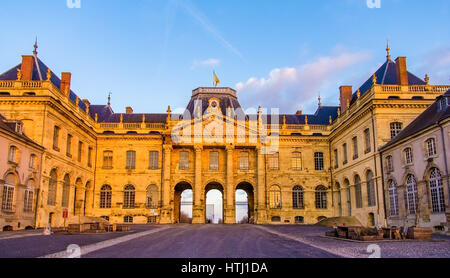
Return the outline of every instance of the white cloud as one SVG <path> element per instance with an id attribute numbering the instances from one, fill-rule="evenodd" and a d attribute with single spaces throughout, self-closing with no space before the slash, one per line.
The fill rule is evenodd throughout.
<path id="1" fill-rule="evenodd" d="M 192 64 L 191 69 L 194 69 L 200 67 L 214 67 L 219 65 L 221 61 L 220 60 L 220 59 L 213 58 L 209 58 L 209 59 L 198 61 L 200 60 L 195 60 Z"/>
<path id="2" fill-rule="evenodd" d="M 293 112 L 300 108 L 309 100 L 316 98 L 320 90 L 325 88 L 331 84 L 337 88 L 339 84 L 338 81 L 342 74 L 352 66 L 358 63 L 369 59 L 371 55 L 361 52 L 356 53 L 340 53 L 328 56 L 321 56 L 311 62 L 294 67 L 276 68 L 270 71 L 267 77 L 251 77 L 245 82 L 240 82 L 235 85 L 243 101 L 247 105 L 253 106 L 262 105 L 269 108 L 279 108 L 283 111 L 288 112 Z"/>
<path id="3" fill-rule="evenodd" d="M 430 78 L 430 84 L 443 85 L 449 84 L 450 74 L 450 47 L 437 47 L 428 52 L 424 54 L 422 61 L 424 62 L 418 67 L 418 73 L 429 74 Z M 422 78 L 424 76 L 419 76 Z"/>

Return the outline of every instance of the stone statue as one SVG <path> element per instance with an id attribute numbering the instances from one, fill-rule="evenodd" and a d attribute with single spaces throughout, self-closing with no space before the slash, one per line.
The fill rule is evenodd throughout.
<path id="1" fill-rule="evenodd" d="M 22 73 L 21 69 L 17 69 L 17 80 L 21 80 L 22 78 Z"/>
<path id="2" fill-rule="evenodd" d="M 50 81 L 52 74 L 50 69 L 48 69 L 46 74 L 47 80 L 48 81 Z"/>

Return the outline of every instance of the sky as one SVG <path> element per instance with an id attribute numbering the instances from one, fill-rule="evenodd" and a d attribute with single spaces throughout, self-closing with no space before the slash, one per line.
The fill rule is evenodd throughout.
<path id="1" fill-rule="evenodd" d="M 321 95 L 323 105 L 338 105 L 338 86 L 347 85 L 360 86 L 386 59 L 386 40 L 390 39 L 391 57 L 406 56 L 409 70 L 421 78 L 428 72 L 431 84 L 450 84 L 450 23 L 449 19 L 450 0 L 379 0 L 381 7 L 369 8 L 366 0 L 322 0 L 318 1 L 286 0 L 279 1 L 265 0 L 80 0 L 81 8 L 69 8 L 66 0 L 2 0 L 1 18 L 7 28 L 2 28 L 0 39 L 0 72 L 4 72 L 19 63 L 23 54 L 32 54 L 34 39 L 38 37 L 38 56 L 55 72 L 72 72 L 72 88 L 80 97 L 89 99 L 92 104 L 106 104 L 108 92 L 112 92 L 112 107 L 116 113 L 123 113 L 126 106 L 132 106 L 135 112 L 159 113 L 167 111 L 167 106 L 183 109 L 188 103 L 192 90 L 199 86 L 212 86 L 214 69 L 221 81 L 220 85 L 237 89 L 240 102 L 245 109 L 261 106 L 267 108 L 280 108 L 280 113 L 294 113 L 300 109 L 307 113 L 314 113 L 317 107 L 317 96 Z"/>

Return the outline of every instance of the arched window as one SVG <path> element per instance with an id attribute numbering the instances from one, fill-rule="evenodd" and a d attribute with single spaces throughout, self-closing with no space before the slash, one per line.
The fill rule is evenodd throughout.
<path id="1" fill-rule="evenodd" d="M 291 166 L 293 170 L 298 170 L 298 171 L 302 170 L 302 157 L 300 152 L 294 152 L 292 153 Z"/>
<path id="2" fill-rule="evenodd" d="M 304 194 L 303 189 L 302 187 L 297 185 L 293 187 L 292 195 L 293 207 L 295 209 L 304 209 Z"/>
<path id="3" fill-rule="evenodd" d="M 407 148 L 404 150 L 405 164 L 407 164 L 408 165 L 413 163 L 412 150 L 411 148 Z"/>
<path id="4" fill-rule="evenodd" d="M 406 187 L 407 191 L 407 205 L 409 214 L 415 214 L 416 212 L 418 198 L 417 200 L 417 185 L 414 176 L 410 173 L 407 177 Z"/>
<path id="5" fill-rule="evenodd" d="M 302 216 L 295 216 L 295 223 L 298 224 L 303 224 L 304 222 L 304 217 Z"/>
<path id="6" fill-rule="evenodd" d="M 147 189 L 146 203 L 146 207 L 148 208 L 152 208 L 153 209 L 158 207 L 158 200 L 159 202 L 158 193 L 158 189 L 156 185 L 149 185 Z"/>
<path id="7" fill-rule="evenodd" d="M 368 201 L 368 205 L 369 207 L 374 206 L 376 205 L 375 194 L 375 189 L 373 175 L 372 171 L 368 171 L 366 175 L 367 194 Z"/>
<path id="8" fill-rule="evenodd" d="M 11 211 L 13 210 L 14 196 L 15 186 L 16 180 L 13 174 L 8 174 L 5 179 L 3 187 L 2 202 L 2 210 L 7 211 Z"/>
<path id="9" fill-rule="evenodd" d="M 327 189 L 322 185 L 320 185 L 316 187 L 315 192 L 315 200 L 316 208 L 319 209 L 326 209 L 327 207 Z"/>
<path id="10" fill-rule="evenodd" d="M 53 206 L 56 204 L 57 183 L 57 176 L 56 171 L 54 168 L 50 173 L 48 189 L 47 204 Z"/>
<path id="11" fill-rule="evenodd" d="M 34 190 L 34 182 L 33 180 L 29 180 L 27 184 L 27 186 L 24 193 L 24 209 L 23 207 L 24 212 L 28 213 L 33 211 Z"/>
<path id="12" fill-rule="evenodd" d="M 346 189 L 347 193 L 347 212 L 348 216 L 351 216 L 352 214 L 351 209 L 352 205 L 351 200 L 351 194 L 350 183 L 348 179 L 345 179 L 344 181 L 344 185 Z"/>
<path id="13" fill-rule="evenodd" d="M 123 207 L 126 208 L 134 208 L 135 204 L 135 189 L 133 185 L 126 185 L 124 191 L 124 196 Z"/>
<path id="14" fill-rule="evenodd" d="M 270 204 L 270 208 L 275 209 L 280 209 L 281 207 L 281 190 L 279 186 L 275 185 L 274 185 L 270 187 L 269 196 Z"/>
<path id="15" fill-rule="evenodd" d="M 432 211 L 435 212 L 445 212 L 445 205 L 444 194 L 441 176 L 440 171 L 436 168 L 432 168 L 431 170 L 429 182 L 431 194 Z"/>
<path id="16" fill-rule="evenodd" d="M 426 141 L 427 153 L 427 155 L 428 157 L 433 156 L 437 154 L 436 149 L 435 139 L 433 138 L 431 138 Z"/>
<path id="17" fill-rule="evenodd" d="M 17 147 L 13 146 L 10 146 L 9 150 L 8 161 L 14 163 L 18 162 L 16 160 Z"/>
<path id="18" fill-rule="evenodd" d="M 355 179 L 355 193 L 356 207 L 358 208 L 362 208 L 362 195 L 361 184 L 361 180 L 359 176 L 360 175 L 356 175 L 354 179 Z"/>
<path id="19" fill-rule="evenodd" d="M 68 208 L 67 207 L 69 206 L 69 202 L 70 184 L 70 179 L 68 174 L 67 173 L 64 177 L 63 183 L 62 194 L 62 207 Z"/>
<path id="20" fill-rule="evenodd" d="M 392 122 L 391 124 L 390 122 L 390 127 L 391 139 L 395 137 L 399 132 L 400 134 L 400 132 L 402 128 L 402 123 L 398 122 Z"/>
<path id="21" fill-rule="evenodd" d="M 110 185 L 104 185 L 101 187 L 100 194 L 100 208 L 111 208 L 112 189 Z"/>
<path id="22" fill-rule="evenodd" d="M 387 183 L 389 184 L 389 189 L 388 187 L 389 193 L 390 212 L 390 216 L 398 216 L 398 201 L 397 186 L 395 182 L 396 181 L 391 180 Z"/>
<path id="23" fill-rule="evenodd" d="M 281 217 L 279 216 L 275 216 L 271 217 L 271 222 L 281 222 Z"/>
<path id="24" fill-rule="evenodd" d="M 133 223 L 133 217 L 131 216 L 125 216 L 124 219 L 124 223 Z"/>

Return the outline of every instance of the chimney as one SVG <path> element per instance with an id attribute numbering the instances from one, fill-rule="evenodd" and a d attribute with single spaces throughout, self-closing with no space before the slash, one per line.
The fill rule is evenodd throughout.
<path id="1" fill-rule="evenodd" d="M 133 111 L 132 107 L 128 106 L 126 108 L 126 114 L 132 114 L 133 112 Z"/>
<path id="2" fill-rule="evenodd" d="M 397 75 L 398 85 L 407 85 L 409 84 L 408 80 L 408 76 L 406 62 L 406 57 L 399 57 L 395 60 L 397 69 Z"/>
<path id="3" fill-rule="evenodd" d="M 22 74 L 22 80 L 23 80 L 27 81 L 32 80 L 32 76 L 34 67 L 34 56 L 30 55 L 23 55 L 22 58 L 21 70 Z"/>
<path id="4" fill-rule="evenodd" d="M 297 110 L 296 115 L 302 115 L 302 110 Z"/>
<path id="5" fill-rule="evenodd" d="M 71 78 L 71 73 L 69 72 L 63 72 L 61 75 L 61 80 L 60 89 L 61 93 L 66 94 L 64 95 L 69 96 L 70 92 Z"/>
<path id="6" fill-rule="evenodd" d="M 352 86 L 342 86 L 339 88 L 340 92 L 340 104 L 341 112 L 343 113 L 347 108 L 347 103 L 350 103 L 352 99 Z"/>

